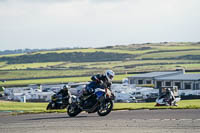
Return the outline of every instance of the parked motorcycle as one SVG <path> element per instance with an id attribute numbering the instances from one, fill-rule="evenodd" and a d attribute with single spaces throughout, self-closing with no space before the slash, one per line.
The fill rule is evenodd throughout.
<path id="1" fill-rule="evenodd" d="M 57 109 L 63 109 L 67 107 L 69 103 L 69 98 L 70 96 L 69 95 L 65 97 L 61 97 L 63 96 L 60 94 L 59 95 L 55 94 L 53 95 L 52 95 L 50 103 L 47 105 L 46 110 Z"/>
<path id="2" fill-rule="evenodd" d="M 80 112 L 85 111 L 89 113 L 93 113 L 97 112 L 99 116 L 105 116 L 109 114 L 112 110 L 113 108 L 113 104 L 114 96 L 110 89 L 106 89 L 108 88 L 104 89 L 97 88 L 93 94 L 89 95 L 84 97 L 84 100 L 80 102 L 79 98 L 73 95 L 71 97 L 69 101 L 69 104 L 67 108 L 67 112 L 70 117 L 74 117 L 78 115 Z"/>
<path id="3" fill-rule="evenodd" d="M 167 95 L 162 95 L 160 96 L 156 99 L 156 106 L 177 106 L 177 102 L 178 102 L 182 99 L 179 97 L 169 98 L 165 96 Z"/>

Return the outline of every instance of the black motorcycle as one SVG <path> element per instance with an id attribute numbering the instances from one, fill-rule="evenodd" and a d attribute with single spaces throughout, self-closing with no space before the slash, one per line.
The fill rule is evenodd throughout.
<path id="1" fill-rule="evenodd" d="M 93 113 L 97 112 L 99 116 L 104 116 L 108 114 L 112 111 L 113 107 L 113 103 L 114 97 L 113 93 L 108 89 L 103 89 L 97 88 L 93 94 L 89 95 L 84 97 L 84 101 L 80 102 L 79 100 L 80 99 L 73 95 L 72 95 L 69 101 L 69 104 L 67 108 L 67 112 L 70 117 L 74 117 L 80 113 L 80 112 L 85 111 L 89 113 Z"/>
<path id="2" fill-rule="evenodd" d="M 60 93 L 59 95 L 55 94 L 53 95 L 52 95 L 50 103 L 47 105 L 46 110 L 57 109 L 64 109 L 68 106 L 69 102 L 69 98 L 70 96 L 69 95 L 65 97 L 63 97 Z"/>

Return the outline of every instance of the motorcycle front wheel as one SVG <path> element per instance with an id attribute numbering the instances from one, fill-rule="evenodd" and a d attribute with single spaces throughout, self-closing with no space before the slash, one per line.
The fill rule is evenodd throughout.
<path id="1" fill-rule="evenodd" d="M 113 107 L 113 102 L 110 98 L 108 101 L 106 101 L 104 105 L 100 106 L 100 108 L 97 112 L 99 116 L 106 116 L 107 115 L 112 111 Z"/>
<path id="2" fill-rule="evenodd" d="M 46 110 L 51 110 L 52 108 L 52 103 L 51 102 L 47 105 Z"/>
<path id="3" fill-rule="evenodd" d="M 67 113 L 70 117 L 74 117 L 79 114 L 82 110 L 80 108 L 79 109 L 77 105 L 69 105 L 67 108 Z"/>

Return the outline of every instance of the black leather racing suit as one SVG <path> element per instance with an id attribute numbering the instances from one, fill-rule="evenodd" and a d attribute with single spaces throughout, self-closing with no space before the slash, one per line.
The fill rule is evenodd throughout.
<path id="1" fill-rule="evenodd" d="M 93 93 L 96 88 L 102 88 L 102 89 L 106 88 L 110 88 L 112 84 L 112 83 L 108 81 L 105 75 L 98 74 L 91 77 L 91 79 L 92 81 L 86 86 L 86 90 L 88 94 L 89 94 Z"/>

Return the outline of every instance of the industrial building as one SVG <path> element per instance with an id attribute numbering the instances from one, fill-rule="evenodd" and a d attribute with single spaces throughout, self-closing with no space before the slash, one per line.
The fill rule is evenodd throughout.
<path id="1" fill-rule="evenodd" d="M 158 72 L 152 72 L 144 74 L 141 74 L 133 76 L 128 77 L 129 84 L 143 85 L 146 84 L 152 84 L 155 86 L 153 87 L 159 89 L 157 88 L 168 87 L 177 86 L 179 90 L 200 90 L 200 74 L 185 74 L 185 70 L 184 69 L 180 69 L 176 71 Z"/>

